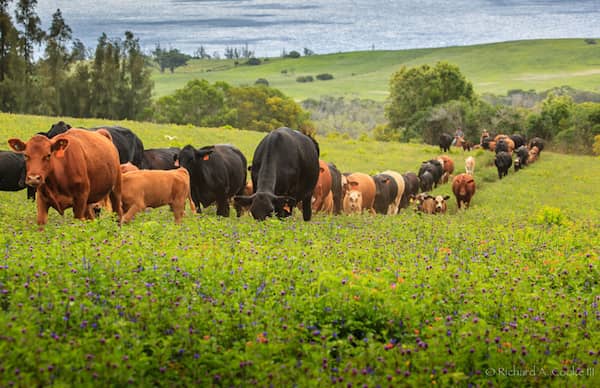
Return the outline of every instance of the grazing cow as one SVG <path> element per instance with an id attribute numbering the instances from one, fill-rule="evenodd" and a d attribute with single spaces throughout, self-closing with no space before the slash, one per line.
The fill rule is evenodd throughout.
<path id="1" fill-rule="evenodd" d="M 514 145 L 515 150 L 516 149 L 520 147 L 525 145 L 526 143 L 524 136 L 523 136 L 519 134 L 514 134 L 509 136 L 509 138 L 513 141 Z"/>
<path id="2" fill-rule="evenodd" d="M 455 145 L 458 147 L 462 147 L 463 149 L 463 151 L 469 151 L 472 149 L 473 145 L 473 143 L 469 141 L 464 139 L 464 137 L 457 137 L 457 139 Z"/>
<path id="3" fill-rule="evenodd" d="M 170 206 L 175 218 L 175 223 L 180 223 L 184 213 L 186 199 L 189 200 L 192 211 L 196 211 L 190 193 L 190 178 L 188 172 L 185 168 L 179 168 L 175 170 L 146 170 L 130 171 L 122 176 L 122 202 L 124 214 L 123 218 L 123 222 L 127 223 L 139 212 L 147 208 L 156 208 L 166 205 Z"/>
<path id="4" fill-rule="evenodd" d="M 143 151 L 142 163 L 141 164 L 141 169 L 154 170 L 169 170 L 178 168 L 174 162 L 181 150 L 177 147 L 171 147 L 169 148 L 164 148 L 148 149 Z"/>
<path id="5" fill-rule="evenodd" d="M 372 178 L 375 183 L 376 189 L 375 197 L 373 206 L 377 214 L 397 214 L 397 206 L 395 202 L 398 195 L 398 187 L 395 179 L 391 176 L 387 174 L 378 174 L 372 177 Z"/>
<path id="6" fill-rule="evenodd" d="M 404 182 L 404 186 L 405 188 L 401 199 L 399 208 L 408 208 L 410 201 L 410 199 L 418 194 L 419 190 L 419 178 L 415 173 L 411 172 L 406 173 L 402 175 Z"/>
<path id="7" fill-rule="evenodd" d="M 497 153 L 494 162 L 497 168 L 499 179 L 503 179 L 501 178 L 508 175 L 508 171 L 512 164 L 512 160 L 511 155 L 507 152 L 502 151 L 502 152 Z"/>
<path id="8" fill-rule="evenodd" d="M 62 215 L 67 207 L 72 207 L 75 218 L 82 219 L 94 219 L 94 214 L 91 205 L 101 201 L 109 195 L 113 211 L 117 212 L 119 223 L 122 217 L 121 196 L 121 172 L 119 166 L 119 154 L 110 139 L 110 134 L 104 130 L 93 132 L 77 129 L 70 130 L 51 139 L 41 135 L 36 135 L 26 142 L 13 138 L 8 141 L 13 150 L 24 154 L 26 162 L 26 184 L 37 188 L 37 222 L 41 230 L 47 222 L 49 208 L 53 207 Z"/>
<path id="9" fill-rule="evenodd" d="M 347 214 L 358 212 L 362 213 L 365 210 L 374 213 L 374 203 L 376 192 L 376 186 L 372 177 L 363 173 L 353 173 L 346 177 L 347 183 L 347 188 L 343 203 L 344 212 Z"/>
<path id="10" fill-rule="evenodd" d="M 474 175 L 475 165 L 476 167 L 476 161 L 474 157 L 472 156 L 470 156 L 466 158 L 465 163 L 465 168 L 466 174 L 473 175 Z"/>
<path id="11" fill-rule="evenodd" d="M 331 190 L 332 194 L 333 206 L 333 214 L 339 215 L 342 211 L 343 192 L 342 177 L 341 173 L 333 163 L 328 163 L 329 168 L 332 181 Z"/>
<path id="12" fill-rule="evenodd" d="M 433 196 L 428 193 L 420 193 L 413 197 L 413 200 L 416 205 L 416 211 L 422 212 L 426 214 L 435 214 L 436 208 L 436 202 Z"/>
<path id="13" fill-rule="evenodd" d="M 201 213 L 201 205 L 207 207 L 216 202 L 218 216 L 228 217 L 230 212 L 229 201 L 234 195 L 242 195 L 246 184 L 247 161 L 243 154 L 236 148 L 230 145 L 213 145 L 195 149 L 192 145 L 187 145 L 182 149 L 177 157 L 177 162 L 189 172 L 191 195 L 198 213 Z M 240 205 L 233 203 L 239 218 L 242 210 Z"/>
<path id="14" fill-rule="evenodd" d="M 235 203 L 242 206 L 249 205 L 254 219 L 263 220 L 274 213 L 279 217 L 285 217 L 291 215 L 291 210 L 299 200 L 303 202 L 302 212 L 304 221 L 309 221 L 312 215 L 311 200 L 314 188 L 317 182 L 319 174 L 319 147 L 315 140 L 310 137 L 290 128 L 282 127 L 271 132 L 260 142 L 254 153 L 251 172 L 252 180 L 255 192 L 250 196 L 235 196 Z"/>
<path id="15" fill-rule="evenodd" d="M 529 143 L 529 149 L 533 149 L 531 148 L 536 147 L 538 148 L 538 154 L 542 152 L 544 148 L 545 144 L 545 142 L 542 138 L 536 137 L 535 137 L 531 139 Z"/>
<path id="16" fill-rule="evenodd" d="M 313 192 L 312 199 L 312 211 L 317 212 L 322 211 L 325 198 L 328 196 L 331 191 L 332 185 L 332 178 L 331 173 L 329 167 L 325 161 L 319 160 L 319 176 Z"/>
<path id="17" fill-rule="evenodd" d="M 434 178 L 430 171 L 425 171 L 419 176 L 418 177 L 421 191 L 424 192 L 432 190 L 434 185 Z"/>
<path id="18" fill-rule="evenodd" d="M 453 139 L 451 135 L 446 133 L 442 133 L 439 138 L 439 145 L 442 152 L 449 152 Z"/>
<path id="19" fill-rule="evenodd" d="M 537 146 L 533 146 L 529 151 L 528 155 L 527 164 L 530 164 L 536 162 L 539 156 L 539 152 L 540 152 Z"/>
<path id="20" fill-rule="evenodd" d="M 331 191 L 330 191 L 323 201 L 323 203 L 322 207 L 320 211 L 327 214 L 333 214 L 334 210 L 333 192 Z"/>
<path id="21" fill-rule="evenodd" d="M 431 173 L 433 178 L 434 186 L 435 188 L 441 181 L 442 176 L 444 171 L 443 172 L 443 167 L 441 162 L 436 159 L 431 159 L 431 160 L 423 162 L 420 167 L 418 174 L 419 178 L 423 181 L 422 176 L 426 171 Z M 428 191 L 427 189 L 422 191 Z"/>
<path id="22" fill-rule="evenodd" d="M 435 205 L 435 213 L 444 214 L 446 213 L 447 209 L 447 203 L 446 201 L 451 197 L 447 195 L 446 196 L 438 195 L 434 197 Z"/>
<path id="23" fill-rule="evenodd" d="M 514 162 L 514 167 L 515 171 L 517 171 L 527 166 L 528 163 L 529 151 L 527 147 L 528 146 L 522 145 L 516 149 L 515 152 L 516 156 Z"/>
<path id="24" fill-rule="evenodd" d="M 458 209 L 462 208 L 463 204 L 465 209 L 469 207 L 471 199 L 475 193 L 476 189 L 475 181 L 472 175 L 467 173 L 463 173 L 455 176 L 452 182 L 452 190 L 456 198 Z"/>
<path id="25" fill-rule="evenodd" d="M 88 129 L 91 131 L 96 131 L 100 129 L 104 129 L 110 133 L 112 141 L 118 152 L 120 164 L 130 162 L 140 168 L 142 168 L 143 150 L 143 143 L 139 137 L 129 129 L 118 126 L 108 126 L 106 127 L 96 127 Z M 70 124 L 61 121 L 52 125 L 47 133 L 40 132 L 39 134 L 42 134 L 51 139 L 60 134 L 65 132 L 71 128 Z"/>
<path id="26" fill-rule="evenodd" d="M 22 154 L 9 151 L 0 151 L 0 191 L 18 191 L 27 188 L 27 199 L 35 199 L 35 190 L 33 187 L 25 185 L 26 166 L 24 157 Z"/>

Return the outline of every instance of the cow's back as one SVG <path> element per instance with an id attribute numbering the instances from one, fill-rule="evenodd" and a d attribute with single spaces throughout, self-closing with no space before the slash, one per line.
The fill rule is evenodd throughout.
<path id="1" fill-rule="evenodd" d="M 314 140 L 299 132 L 286 127 L 282 127 L 271 132 L 260 142 L 255 151 L 252 164 L 252 180 L 256 192 L 263 191 L 271 192 L 276 195 L 285 195 L 290 196 L 300 201 L 311 195 L 318 179 L 319 173 L 319 152 Z"/>

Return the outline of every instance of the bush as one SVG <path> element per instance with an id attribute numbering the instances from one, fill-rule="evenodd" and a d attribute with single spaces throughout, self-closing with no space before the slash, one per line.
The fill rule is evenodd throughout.
<path id="1" fill-rule="evenodd" d="M 334 78 L 333 75 L 332 75 L 328 73 L 321 73 L 323 74 L 318 74 L 316 77 L 316 79 L 324 81 L 326 80 L 330 80 Z"/>
<path id="2" fill-rule="evenodd" d="M 585 39 L 585 41 L 584 39 L 585 43 L 592 45 L 598 44 L 597 43 L 595 39 Z"/>
<path id="3" fill-rule="evenodd" d="M 269 84 L 268 80 L 263 78 L 260 78 L 255 81 L 255 85 L 260 85 L 269 86 Z"/>
<path id="4" fill-rule="evenodd" d="M 298 58 L 302 55 L 297 51 L 293 50 L 289 52 L 285 57 L 290 58 Z"/>
<path id="5" fill-rule="evenodd" d="M 314 80 L 313 76 L 311 75 L 307 75 L 309 76 L 300 76 L 296 78 L 296 82 L 304 83 L 307 82 L 313 82 Z"/>
<path id="6" fill-rule="evenodd" d="M 248 59 L 246 63 L 248 65 L 254 66 L 259 65 L 262 63 L 260 59 L 253 57 L 252 57 Z"/>

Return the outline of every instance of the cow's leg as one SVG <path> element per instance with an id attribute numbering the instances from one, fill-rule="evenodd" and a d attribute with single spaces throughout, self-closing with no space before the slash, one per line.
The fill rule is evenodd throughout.
<path id="1" fill-rule="evenodd" d="M 114 190 L 109 194 L 110 202 L 112 207 L 112 211 L 117 213 L 119 225 L 122 221 L 123 217 L 122 198 L 122 195 L 120 191 L 114 191 Z"/>
<path id="2" fill-rule="evenodd" d="M 225 217 L 229 217 L 230 210 L 229 205 L 227 199 L 217 199 L 217 215 Z"/>
<path id="3" fill-rule="evenodd" d="M 81 220 L 84 220 L 88 211 L 87 196 L 80 195 L 73 198 L 73 209 L 74 217 Z"/>
<path id="4" fill-rule="evenodd" d="M 122 220 L 123 223 L 127 223 L 140 211 L 144 209 L 144 207 L 143 206 L 139 206 L 137 203 L 133 203 L 129 208 L 125 214 L 123 215 Z"/>
<path id="5" fill-rule="evenodd" d="M 304 221 L 308 221 L 311 219 L 312 213 L 311 198 L 312 200 L 312 193 L 306 197 L 302 199 L 302 203 L 303 217 Z"/>
<path id="6" fill-rule="evenodd" d="M 185 207 L 186 196 L 181 196 L 181 198 L 176 198 L 174 202 L 171 204 L 171 208 L 173 212 L 175 220 L 176 225 L 177 224 L 181 223 L 181 221 L 184 215 Z"/>
<path id="7" fill-rule="evenodd" d="M 43 230 L 45 224 L 47 223 L 48 219 L 48 210 L 50 206 L 47 202 L 43 200 L 41 195 L 38 193 L 36 201 L 37 207 L 37 223 L 39 226 L 39 230 Z"/>

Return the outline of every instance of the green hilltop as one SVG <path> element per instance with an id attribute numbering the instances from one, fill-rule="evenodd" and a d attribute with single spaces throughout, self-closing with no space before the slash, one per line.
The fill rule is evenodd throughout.
<path id="1" fill-rule="evenodd" d="M 458 65 L 461 71 L 473 84 L 476 92 L 504 95 L 510 90 L 517 89 L 542 91 L 558 86 L 568 85 L 576 89 L 600 91 L 600 44 L 596 44 L 596 39 L 530 40 L 468 46 L 387 51 L 369 51 L 349 52 L 293 58 L 261 58 L 262 64 L 253 66 L 244 64 L 245 59 L 240 59 L 237 66 L 233 60 L 191 60 L 186 67 L 176 69 L 175 73 L 154 71 L 153 78 L 155 85 L 155 96 L 159 97 L 170 94 L 190 80 L 196 78 L 204 78 L 210 82 L 223 81 L 235 85 L 252 85 L 259 78 L 265 78 L 271 87 L 278 88 L 287 95 L 299 101 L 309 98 L 317 98 L 324 95 L 363 98 L 382 101 L 387 97 L 390 76 L 403 65 L 412 66 L 446 61 Z M 315 76 L 324 73 L 330 73 L 335 79 L 302 83 L 296 81 L 297 77 L 310 75 Z"/>

